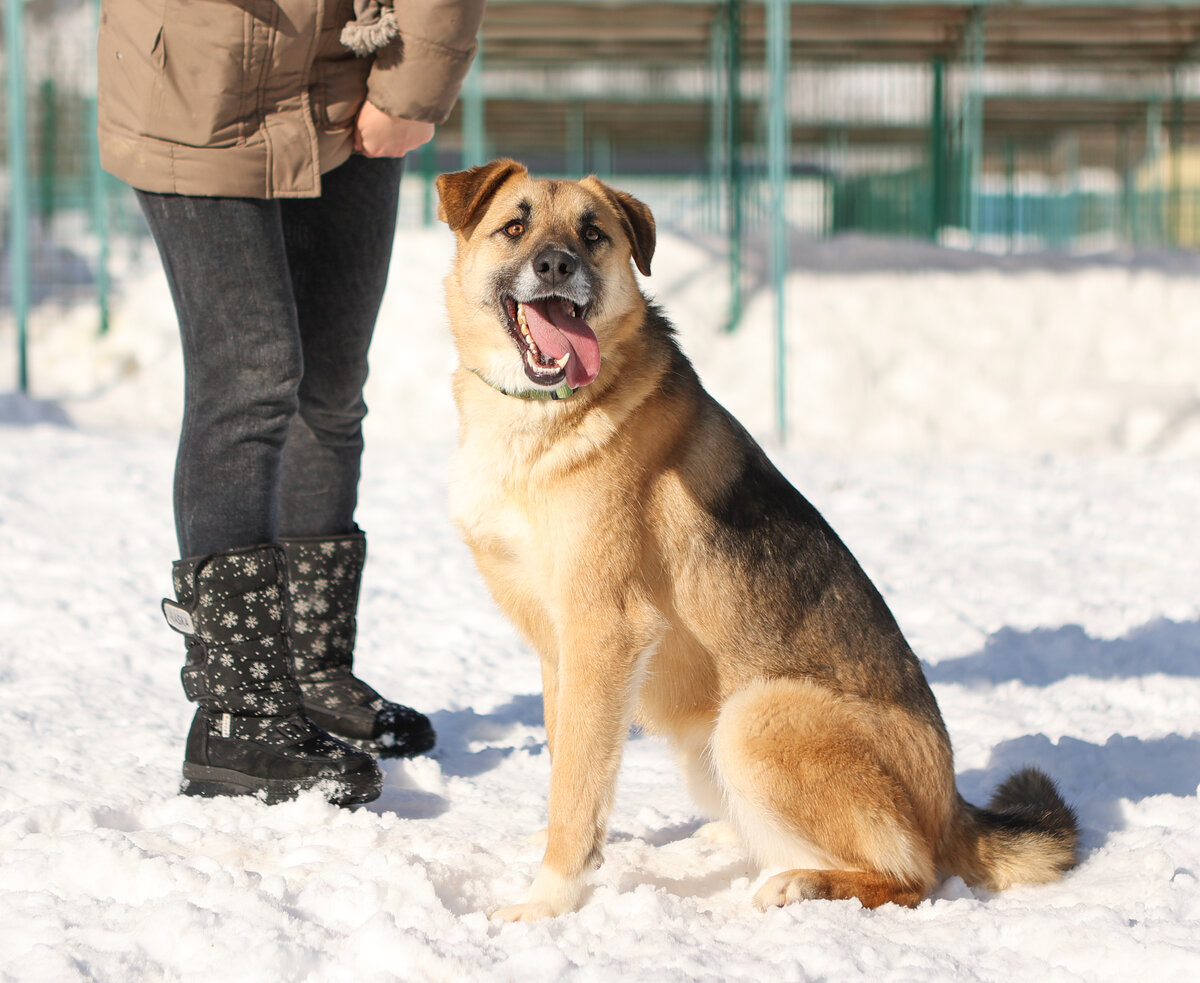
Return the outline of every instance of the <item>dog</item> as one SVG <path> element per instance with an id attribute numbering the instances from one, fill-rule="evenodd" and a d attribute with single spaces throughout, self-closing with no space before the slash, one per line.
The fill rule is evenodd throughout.
<path id="1" fill-rule="evenodd" d="M 985 810 L 966 803 L 956 790 L 950 741 L 930 686 L 883 598 L 822 516 L 777 470 L 749 434 L 704 390 L 663 312 L 643 295 L 633 268 L 648 277 L 655 246 L 655 220 L 645 204 L 591 176 L 578 182 L 534 179 L 516 160 L 501 160 L 438 177 L 439 216 L 456 235 L 456 257 L 445 281 L 447 311 L 459 362 L 452 381 L 460 432 L 451 475 L 450 512 L 496 602 L 540 656 L 550 775 L 544 857 L 526 902 L 494 911 L 492 918 L 516 922 L 556 916 L 579 907 L 589 871 L 600 863 L 624 743 L 632 723 L 671 742 L 698 807 L 734 830 L 763 869 L 781 868 L 753 896 L 759 909 L 805 899 L 856 899 L 870 909 L 888 902 L 915 907 L 946 874 L 988 889 L 1051 881 L 1074 865 L 1079 834 L 1075 816 L 1046 774 L 1027 768 L 1004 781 Z"/>

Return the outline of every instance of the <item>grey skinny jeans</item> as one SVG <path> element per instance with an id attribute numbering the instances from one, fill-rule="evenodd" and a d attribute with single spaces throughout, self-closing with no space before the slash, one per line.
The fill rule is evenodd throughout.
<path id="1" fill-rule="evenodd" d="M 368 372 L 368 350 L 385 285 L 395 229 L 402 161 L 390 158 L 369 159 L 357 155 L 323 177 L 320 198 L 271 200 L 137 193 L 159 250 L 174 300 L 182 340 L 185 374 L 184 413 L 175 471 L 174 508 L 180 556 L 191 557 L 277 541 L 278 537 L 337 536 L 354 532 L 366 405 L 361 394 Z"/>

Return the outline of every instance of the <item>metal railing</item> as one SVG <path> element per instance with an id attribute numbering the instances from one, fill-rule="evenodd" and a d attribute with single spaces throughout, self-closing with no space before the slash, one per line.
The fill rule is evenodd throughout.
<path id="1" fill-rule="evenodd" d="M 485 154 L 540 155 L 550 171 L 595 170 L 646 199 L 663 225 L 725 237 L 730 275 L 730 325 L 739 320 L 744 261 L 771 268 L 771 276 L 755 280 L 782 297 L 788 235 L 830 236 L 853 230 L 1005 252 L 1140 247 L 1200 247 L 1200 149 L 1196 149 L 1200 70 L 1176 66 L 1129 76 L 1098 66 L 1069 73 L 1052 65 L 1016 72 L 982 64 L 986 21 L 973 18 L 958 61 L 896 64 L 790 62 L 786 44 L 774 43 L 757 67 L 740 64 L 738 2 L 727 2 L 714 20 L 708 62 L 658 74 L 652 91 L 630 83 L 631 66 L 586 66 L 571 93 L 488 62 L 486 22 L 483 58 L 470 77 L 454 117 L 408 172 L 403 223 L 433 221 L 433 175 Z M 128 190 L 100 170 L 95 142 L 95 34 L 98 0 L 5 0 L 0 220 L 4 253 L 0 271 L 0 329 L 13 328 L 17 388 L 31 386 L 25 350 L 29 322 L 54 304 L 93 304 L 97 333 L 107 328 L 114 256 L 141 248 L 146 231 Z M 520 127 L 504 125 L 497 107 L 522 102 L 539 115 L 563 102 L 564 142 L 561 148 L 528 146 Z M 629 129 L 629 102 L 640 98 L 686 107 L 691 145 L 681 146 L 684 118 L 670 134 L 670 105 L 641 130 Z M 771 0 L 763 6 L 774 27 L 765 40 L 784 38 L 784 18 L 800 4 Z M 1080 118 L 1046 126 L 1040 95 Z M 753 241 L 762 256 L 744 257 L 743 244 Z M 1121 119 L 1096 116 L 1096 105 Z"/>

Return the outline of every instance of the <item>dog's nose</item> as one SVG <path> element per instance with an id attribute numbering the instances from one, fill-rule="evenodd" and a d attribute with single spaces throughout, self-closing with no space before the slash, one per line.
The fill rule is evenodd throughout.
<path id="1" fill-rule="evenodd" d="M 573 277 L 578 265 L 576 257 L 567 251 L 559 249 L 545 249 L 534 258 L 532 263 L 534 271 L 539 278 L 550 285 L 557 285 Z"/>

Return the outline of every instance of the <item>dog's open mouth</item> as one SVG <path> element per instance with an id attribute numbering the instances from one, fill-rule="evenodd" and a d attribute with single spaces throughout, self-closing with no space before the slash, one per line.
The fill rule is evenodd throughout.
<path id="1" fill-rule="evenodd" d="M 597 337 L 584 318 L 587 308 L 580 309 L 570 300 L 560 297 L 547 297 L 521 302 L 506 296 L 504 304 L 508 330 L 522 353 L 525 372 L 532 382 L 542 386 L 555 387 L 564 381 L 574 389 L 591 383 L 598 375 L 601 359 Z"/>

